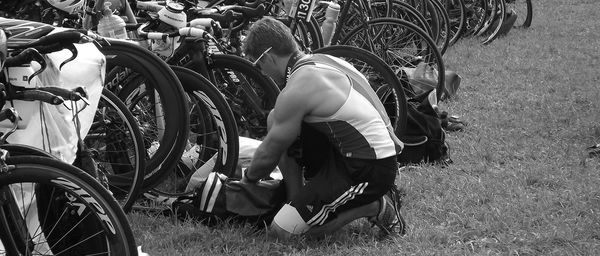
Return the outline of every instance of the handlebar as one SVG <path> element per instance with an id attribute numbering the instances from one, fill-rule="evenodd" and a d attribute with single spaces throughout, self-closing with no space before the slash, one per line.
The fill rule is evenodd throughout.
<path id="1" fill-rule="evenodd" d="M 166 40 L 167 38 L 171 38 L 180 36 L 191 37 L 205 37 L 210 34 L 205 30 L 200 28 L 192 27 L 187 27 L 181 28 L 173 32 L 168 33 L 156 32 L 145 32 L 144 29 L 151 23 L 147 23 L 142 25 L 138 28 L 138 36 L 143 39 Z"/>
<path id="2" fill-rule="evenodd" d="M 76 101 L 82 100 L 89 105 L 89 103 L 87 100 L 88 95 L 84 87 L 79 87 L 72 89 L 68 89 L 56 87 L 25 88 L 23 87 L 9 86 L 11 87 L 7 87 L 7 92 L 4 100 L 12 100 L 35 101 L 41 101 L 50 104 L 54 105 L 58 105 L 63 104 L 65 100 Z"/>
<path id="3" fill-rule="evenodd" d="M 68 89 L 57 87 L 42 87 L 34 89 L 37 90 L 47 92 L 67 100 L 74 101 L 84 100 L 87 104 L 87 99 L 88 95 L 86 89 L 83 87 L 79 87 L 72 89 Z"/>
<path id="4" fill-rule="evenodd" d="M 42 69 L 45 68 L 45 63 L 43 57 L 39 52 L 39 51 L 33 48 L 28 48 L 21 52 L 17 55 L 16 56 L 7 58 L 5 63 L 5 67 L 9 67 L 18 66 L 28 63 L 34 60 L 38 61 L 42 66 Z"/>
<path id="5" fill-rule="evenodd" d="M 61 97 L 48 92 L 37 89 L 30 89 L 32 90 L 17 91 L 13 95 L 9 95 L 9 100 L 13 100 L 36 101 L 40 101 L 54 105 L 59 105 L 64 103 L 64 99 Z"/>
<path id="6" fill-rule="evenodd" d="M 230 11 L 226 11 L 222 12 L 216 8 L 193 8 L 188 11 L 189 17 L 204 18 L 209 18 L 222 24 L 229 24 L 235 21 L 243 18 L 243 14 Z"/>
<path id="7" fill-rule="evenodd" d="M 201 18 L 211 18 L 223 24 L 229 24 L 238 21 L 242 19 L 248 19 L 259 18 L 265 15 L 266 9 L 265 4 L 261 3 L 255 7 L 251 7 L 235 5 L 220 6 L 211 8 L 193 8 L 188 11 L 189 16 Z"/>
<path id="8" fill-rule="evenodd" d="M 266 8 L 265 4 L 260 3 L 262 4 L 259 4 L 255 7 L 244 6 L 238 5 L 232 5 L 216 7 L 218 9 L 222 11 L 226 11 L 230 10 L 235 12 L 240 13 L 246 18 L 256 18 L 264 16 Z"/>
<path id="9" fill-rule="evenodd" d="M 66 46 L 78 43 L 91 42 L 91 39 L 83 34 L 76 30 L 68 30 L 44 36 L 37 39 L 29 42 L 17 41 L 12 41 L 9 39 L 6 46 L 10 49 L 18 49 L 35 48 L 41 53 L 48 53 L 60 50 Z"/>

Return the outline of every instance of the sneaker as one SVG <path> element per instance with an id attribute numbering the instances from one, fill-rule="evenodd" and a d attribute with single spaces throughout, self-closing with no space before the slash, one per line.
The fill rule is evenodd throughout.
<path id="1" fill-rule="evenodd" d="M 396 233 L 402 235 L 406 235 L 406 224 L 403 218 L 400 213 L 401 203 L 400 196 L 396 188 L 392 188 L 387 194 L 380 198 L 380 208 L 379 212 L 375 217 L 371 217 L 369 220 L 372 224 L 378 226 L 380 230 L 379 236 L 384 237 Z"/>

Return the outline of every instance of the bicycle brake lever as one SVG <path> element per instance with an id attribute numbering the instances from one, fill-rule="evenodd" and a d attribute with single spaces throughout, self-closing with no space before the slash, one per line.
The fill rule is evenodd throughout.
<path id="1" fill-rule="evenodd" d="M 32 59 L 40 64 L 40 69 L 35 71 L 33 74 L 28 77 L 28 83 L 30 83 L 33 78 L 41 73 L 46 69 L 47 65 L 43 55 L 36 50 L 30 52 Z"/>
<path id="2" fill-rule="evenodd" d="M 86 89 L 87 88 L 79 86 L 81 87 L 74 88 L 76 89 L 74 91 L 80 95 L 82 95 L 80 96 L 87 99 L 88 98 L 88 94 Z"/>
<path id="3" fill-rule="evenodd" d="M 91 37 L 87 35 L 82 33 L 81 38 L 79 42 L 80 43 L 88 43 L 96 41 Z"/>
<path id="4" fill-rule="evenodd" d="M 78 55 L 78 51 L 76 47 L 72 44 L 71 44 L 64 48 L 66 49 L 70 51 L 71 51 L 72 55 L 71 57 L 62 62 L 59 66 L 59 70 L 61 70 L 64 65 L 69 62 L 75 59 Z"/>

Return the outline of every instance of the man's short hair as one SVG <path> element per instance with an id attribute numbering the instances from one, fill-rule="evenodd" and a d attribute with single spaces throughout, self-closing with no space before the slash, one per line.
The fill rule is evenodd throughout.
<path id="1" fill-rule="evenodd" d="M 245 55 L 255 59 L 262 54 L 267 48 L 272 47 L 270 52 L 280 56 L 285 56 L 299 50 L 299 48 L 289 28 L 281 22 L 271 17 L 264 17 L 253 24 L 249 30 L 243 44 L 243 51 Z"/>

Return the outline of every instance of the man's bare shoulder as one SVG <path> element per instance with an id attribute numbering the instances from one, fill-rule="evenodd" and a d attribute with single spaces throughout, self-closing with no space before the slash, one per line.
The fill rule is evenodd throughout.
<path id="1" fill-rule="evenodd" d="M 323 90 L 322 84 L 328 84 L 335 81 L 339 79 L 346 79 L 346 76 L 338 71 L 331 68 L 319 66 L 320 65 L 307 65 L 299 68 L 291 75 L 288 81 L 288 86 L 298 89 L 299 86 L 303 88 L 299 90 L 309 90 L 313 87 L 318 90 Z"/>

